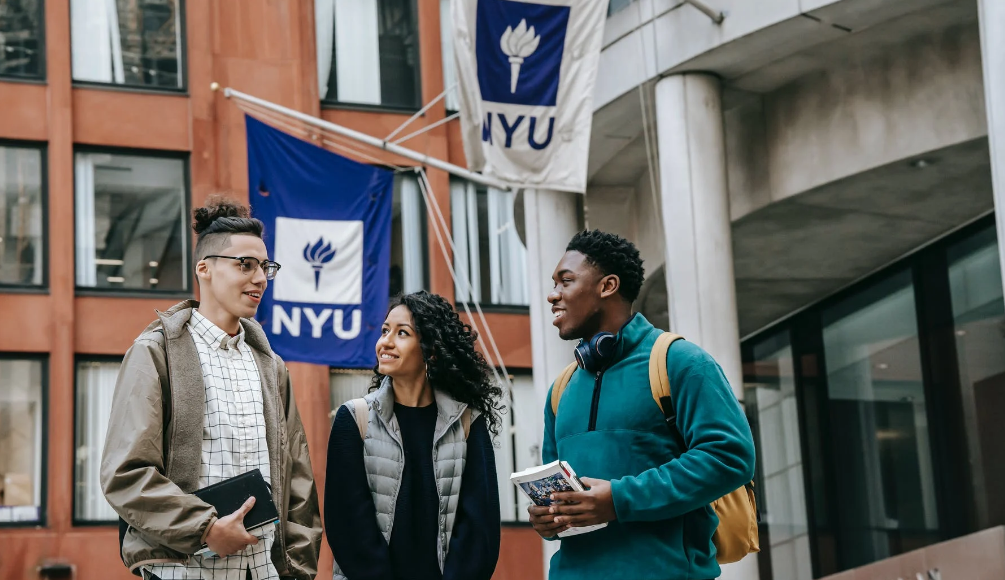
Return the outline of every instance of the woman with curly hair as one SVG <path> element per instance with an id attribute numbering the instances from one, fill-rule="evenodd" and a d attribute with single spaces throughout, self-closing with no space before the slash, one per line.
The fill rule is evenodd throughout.
<path id="1" fill-rule="evenodd" d="M 490 368 L 475 347 L 476 335 L 442 297 L 422 291 L 393 300 L 375 348 L 378 361 L 368 396 L 344 404 L 336 413 L 329 440 L 324 512 L 328 542 L 336 559 L 334 579 L 363 580 L 489 580 L 497 563 L 500 539 L 500 509 L 491 434 L 498 435 L 501 425 L 499 414 L 500 388 L 490 380 Z"/>

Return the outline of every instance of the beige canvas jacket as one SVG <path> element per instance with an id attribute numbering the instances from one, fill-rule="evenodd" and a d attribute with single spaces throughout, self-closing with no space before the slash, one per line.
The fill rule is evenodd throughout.
<path id="1" fill-rule="evenodd" d="M 164 312 L 138 337 L 125 356 L 117 380 L 101 467 L 101 483 L 106 499 L 126 524 L 120 556 L 133 573 L 138 574 L 141 566 L 156 563 L 183 563 L 200 548 L 217 515 L 215 509 L 192 495 L 199 483 L 205 397 L 205 390 L 200 361 L 195 344 L 185 326 L 198 302 L 185 301 Z M 281 518 L 271 556 L 278 573 L 284 578 L 313 579 L 316 574 L 322 529 L 316 489 L 304 430 L 299 417 L 285 363 L 271 350 L 262 327 L 253 320 L 241 319 L 248 345 L 252 348 L 260 373 L 272 477 L 272 493 Z"/>

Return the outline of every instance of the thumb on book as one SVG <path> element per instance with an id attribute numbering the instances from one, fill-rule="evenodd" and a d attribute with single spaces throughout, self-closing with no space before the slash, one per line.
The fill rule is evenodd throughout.
<path id="1" fill-rule="evenodd" d="M 236 513 L 238 513 L 242 519 L 252 509 L 255 504 L 256 500 L 254 496 L 248 498 L 244 503 L 237 511 Z"/>
<path id="2" fill-rule="evenodd" d="M 604 480 L 586 477 L 581 477 L 580 480 L 583 483 L 589 488 L 604 482 Z"/>

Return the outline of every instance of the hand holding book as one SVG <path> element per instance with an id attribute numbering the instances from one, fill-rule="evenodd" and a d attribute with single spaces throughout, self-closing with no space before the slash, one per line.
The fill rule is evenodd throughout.
<path id="1" fill-rule="evenodd" d="M 255 497 L 253 496 L 246 500 L 238 510 L 224 517 L 217 519 L 211 528 L 206 538 L 207 547 L 217 555 L 225 557 L 239 552 L 249 545 L 254 545 L 258 543 L 258 538 L 250 534 L 245 527 L 244 518 L 255 505 Z"/>
<path id="2" fill-rule="evenodd" d="M 521 489 L 535 504 L 529 508 L 531 523 L 542 537 L 550 538 L 556 535 L 562 538 L 592 531 L 606 526 L 608 521 L 615 519 L 613 501 L 610 495 L 610 484 L 601 480 L 586 480 L 599 484 L 596 490 L 588 489 L 566 462 L 556 461 L 546 465 L 511 474 L 511 481 Z M 565 502 L 580 502 L 575 504 Z"/>
<path id="3" fill-rule="evenodd" d="M 583 477 L 581 481 L 589 488 L 584 491 L 554 492 L 551 497 L 556 503 L 550 506 L 549 510 L 554 516 L 554 524 L 565 525 L 572 527 L 584 527 L 605 524 L 616 519 L 616 513 L 609 481 Z"/>
<path id="4" fill-rule="evenodd" d="M 265 527 L 276 523 L 280 519 L 271 494 L 272 490 L 259 469 L 254 469 L 237 476 L 223 480 L 193 492 L 197 497 L 216 508 L 219 519 L 213 523 L 205 539 L 206 545 L 195 554 L 204 557 L 224 557 L 240 552 L 248 546 L 257 544 L 257 537 Z"/>

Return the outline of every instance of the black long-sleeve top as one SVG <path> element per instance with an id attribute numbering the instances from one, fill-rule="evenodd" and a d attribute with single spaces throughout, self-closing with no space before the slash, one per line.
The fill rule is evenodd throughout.
<path id="1" fill-rule="evenodd" d="M 484 417 L 472 421 L 456 517 L 447 557 L 441 574 L 437 558 L 438 500 L 432 456 L 436 414 L 436 405 L 416 408 L 395 404 L 394 410 L 400 429 L 405 458 L 401 489 L 397 498 L 390 544 L 385 541 L 377 525 L 376 511 L 368 483 L 363 456 L 363 446 L 355 420 L 346 408 L 340 408 L 334 420 L 328 446 L 324 512 L 324 520 L 328 541 L 338 565 L 348 580 L 489 580 L 496 566 L 500 541 L 500 510 L 493 448 Z"/>

